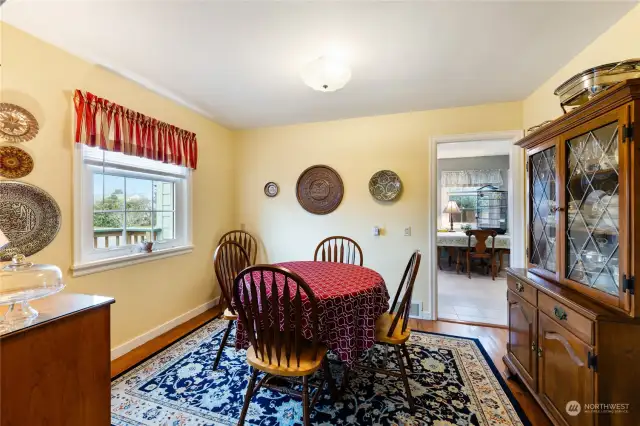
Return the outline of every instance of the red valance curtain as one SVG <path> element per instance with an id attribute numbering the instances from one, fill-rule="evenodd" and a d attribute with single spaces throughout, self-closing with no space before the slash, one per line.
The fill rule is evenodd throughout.
<path id="1" fill-rule="evenodd" d="M 176 127 L 136 112 L 87 92 L 76 90 L 74 97 L 76 113 L 76 123 L 75 142 L 109 151 L 113 151 L 195 169 L 197 165 L 197 143 L 196 134 Z"/>

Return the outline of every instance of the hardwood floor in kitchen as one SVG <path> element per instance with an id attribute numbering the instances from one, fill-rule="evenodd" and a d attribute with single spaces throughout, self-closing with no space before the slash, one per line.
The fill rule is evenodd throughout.
<path id="1" fill-rule="evenodd" d="M 500 328 L 471 325 L 439 321 L 418 320 L 412 319 L 409 326 L 415 330 L 440 333 L 465 337 L 471 337 L 479 339 L 488 354 L 497 368 L 504 377 L 505 366 L 502 359 L 506 352 L 507 330 Z M 111 362 L 111 375 L 114 377 L 171 344 L 196 328 L 214 318 L 220 314 L 221 309 L 216 307 L 201 314 Z M 528 391 L 517 380 L 509 379 L 505 381 L 531 422 L 532 426 L 550 426 L 551 424 Z"/>

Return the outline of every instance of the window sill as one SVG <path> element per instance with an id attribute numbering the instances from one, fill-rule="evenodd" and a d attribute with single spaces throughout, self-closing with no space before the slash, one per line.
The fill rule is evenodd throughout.
<path id="1" fill-rule="evenodd" d="M 118 257 L 112 258 L 81 264 L 77 264 L 71 267 L 72 277 L 78 277 L 91 274 L 125 267 L 137 264 L 158 260 L 165 258 L 191 253 L 193 250 L 193 245 L 182 246 L 158 250 L 150 253 L 136 253 Z"/>

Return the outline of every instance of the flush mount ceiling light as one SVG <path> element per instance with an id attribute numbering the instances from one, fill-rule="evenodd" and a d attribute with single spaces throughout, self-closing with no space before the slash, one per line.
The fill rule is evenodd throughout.
<path id="1" fill-rule="evenodd" d="M 351 69 L 344 63 L 332 58 L 323 56 L 307 64 L 301 72 L 301 77 L 304 83 L 316 91 L 329 92 L 340 90 L 347 84 L 351 77 Z"/>

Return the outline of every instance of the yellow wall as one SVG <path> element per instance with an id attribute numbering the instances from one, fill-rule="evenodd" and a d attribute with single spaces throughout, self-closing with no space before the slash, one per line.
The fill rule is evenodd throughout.
<path id="1" fill-rule="evenodd" d="M 554 95 L 555 89 L 561 84 L 572 76 L 589 68 L 598 65 L 633 58 L 640 58 L 640 5 L 638 5 L 607 31 L 598 38 L 528 97 L 523 103 L 523 123 L 525 129 L 544 121 L 556 118 L 562 114 L 558 97 Z"/>
<path id="2" fill-rule="evenodd" d="M 64 272 L 68 291 L 112 296 L 117 300 L 112 309 L 112 348 L 215 298 L 218 294 L 210 259 L 219 236 L 233 225 L 233 189 L 229 183 L 233 180 L 232 160 L 234 147 L 231 132 L 201 116 L 116 75 L 43 42 L 4 23 L 0 29 L 2 53 L 1 101 L 15 103 L 33 112 L 40 124 L 40 131 L 35 139 L 19 145 L 34 157 L 35 170 L 22 181 L 37 185 L 50 193 L 57 200 L 62 212 L 62 227 L 54 242 L 31 259 L 36 262 L 58 264 Z M 72 265 L 73 199 L 72 176 L 72 95 L 75 88 L 87 90 L 138 111 L 197 133 L 199 145 L 199 167 L 193 176 L 193 233 L 194 251 L 189 254 L 72 279 L 68 268 Z"/>
<path id="3" fill-rule="evenodd" d="M 391 291 L 395 291 L 410 255 L 414 249 L 421 249 L 425 256 L 430 252 L 426 247 L 430 185 L 428 168 L 430 151 L 429 140 L 430 136 L 522 129 L 521 106 L 518 102 L 439 110 L 242 131 L 237 133 L 236 182 L 236 204 L 237 220 L 261 238 L 266 249 L 263 260 L 271 262 L 312 259 L 316 244 L 327 235 L 345 235 L 354 238 L 362 246 L 365 264 L 382 274 Z M 334 168 L 341 175 L 345 188 L 344 198 L 337 210 L 326 216 L 312 215 L 301 208 L 295 196 L 295 185 L 300 173 L 313 164 L 325 164 Z M 377 203 L 368 192 L 368 180 L 375 172 L 382 169 L 389 169 L 398 173 L 405 187 L 401 198 L 393 204 Z M 424 302 L 423 310 L 428 310 L 429 286 L 426 272 L 418 276 L 414 298 Z M 274 181 L 280 185 L 280 195 L 268 199 L 262 192 L 267 181 Z M 377 237 L 372 236 L 372 226 L 384 227 L 384 235 Z M 404 237 L 404 227 L 412 227 L 412 236 Z"/>

